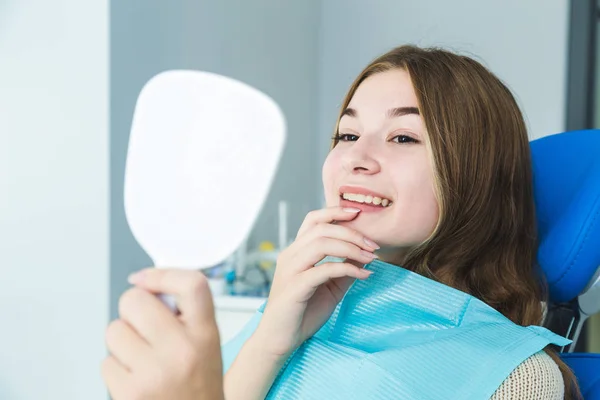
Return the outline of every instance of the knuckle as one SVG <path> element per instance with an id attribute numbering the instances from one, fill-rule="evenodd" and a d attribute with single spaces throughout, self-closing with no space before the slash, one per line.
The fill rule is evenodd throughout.
<path id="1" fill-rule="evenodd" d="M 135 310 L 143 294 L 142 290 L 136 287 L 129 289 L 120 297 L 119 302 L 119 311 L 120 315 L 125 315 Z"/>
<path id="2" fill-rule="evenodd" d="M 333 274 L 338 275 L 347 273 L 349 270 L 349 266 L 347 263 L 343 263 L 339 262 L 340 263 L 331 263 L 329 269 L 330 273 Z"/>
<path id="3" fill-rule="evenodd" d="M 296 252 L 295 247 L 293 243 L 292 245 L 281 252 L 277 257 L 276 265 L 279 266 L 280 264 L 287 265 L 293 257 L 295 250 Z"/>
<path id="4" fill-rule="evenodd" d="M 342 268 L 347 271 L 355 271 L 359 268 L 358 267 L 352 264 L 348 263 L 342 263 Z"/>
<path id="5" fill-rule="evenodd" d="M 347 271 L 347 264 L 343 263 L 332 263 L 332 267 L 331 265 L 330 270 L 333 273 L 338 274 L 343 273 Z"/>
<path id="6" fill-rule="evenodd" d="M 197 271 L 198 272 L 194 273 L 189 281 L 189 291 L 194 294 L 204 294 L 209 290 L 209 286 L 207 278 L 201 272 Z"/>
<path id="7" fill-rule="evenodd" d="M 315 227 L 315 236 L 323 239 L 327 238 L 329 239 L 341 236 L 340 235 L 340 228 L 344 227 L 328 224 L 330 223 L 318 223 Z"/>
<path id="8" fill-rule="evenodd" d="M 294 261 L 297 256 L 297 250 L 295 254 L 293 250 L 290 245 L 290 248 L 283 250 L 277 257 L 276 261 L 275 274 L 280 277 L 283 273 L 285 276 L 289 266 L 294 265 Z"/>
<path id="9" fill-rule="evenodd" d="M 362 241 L 362 236 L 360 232 L 352 228 L 345 226 L 340 225 L 336 225 L 335 228 L 338 229 L 339 234 L 347 240 L 350 241 L 356 241 L 357 243 Z"/>
<path id="10" fill-rule="evenodd" d="M 321 250 L 331 245 L 333 241 L 333 239 L 326 237 L 315 237 L 312 241 L 311 245 L 316 249 Z"/>
<path id="11" fill-rule="evenodd" d="M 312 210 L 308 212 L 305 218 L 305 222 L 307 220 L 311 220 L 315 219 L 316 216 L 319 210 Z"/>
<path id="12" fill-rule="evenodd" d="M 345 245 L 345 250 L 347 251 L 349 255 L 360 255 L 361 253 L 362 248 L 355 244 L 356 243 L 349 242 L 345 242 L 344 247 Z"/>
<path id="13" fill-rule="evenodd" d="M 362 253 L 363 249 L 355 245 L 352 245 L 352 253 L 356 256 L 362 258 L 360 259 L 365 259 L 365 255 Z"/>
<path id="14" fill-rule="evenodd" d="M 109 347 L 117 341 L 123 331 L 124 327 L 124 321 L 118 319 L 111 322 L 106 329 L 105 334 L 105 340 Z"/>
<path id="15" fill-rule="evenodd" d="M 358 271 L 359 268 L 356 266 L 351 264 L 345 263 L 344 264 L 344 273 L 350 276 L 355 276 Z"/>
<path id="16" fill-rule="evenodd" d="M 312 276 L 320 275 L 325 274 L 329 274 L 331 270 L 333 263 L 329 262 L 325 262 L 321 264 L 306 272 L 310 272 Z M 305 277 L 304 275 L 303 278 Z"/>
<path id="17" fill-rule="evenodd" d="M 288 296 L 289 300 L 295 300 L 295 297 L 302 296 L 306 293 L 310 291 L 311 287 L 308 278 L 302 278 L 297 281 L 289 291 Z"/>
<path id="18" fill-rule="evenodd" d="M 363 235 L 357 231 L 355 230 L 351 230 L 352 239 L 355 243 L 360 244 L 364 244 Z"/>
<path id="19" fill-rule="evenodd" d="M 313 229 L 315 234 L 318 236 L 325 236 L 325 234 L 327 234 L 330 229 L 327 229 L 333 225 L 322 223 L 317 223 L 314 227 Z"/>

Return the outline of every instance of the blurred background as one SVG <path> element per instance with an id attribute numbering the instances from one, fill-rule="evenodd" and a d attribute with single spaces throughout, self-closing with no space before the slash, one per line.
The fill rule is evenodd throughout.
<path id="1" fill-rule="evenodd" d="M 511 87 L 527 118 L 532 139 L 566 130 L 600 127 L 596 38 L 598 10 L 594 0 L 509 0 L 504 2 L 425 0 L 304 0 L 300 1 L 232 0 L 0 0 L 0 253 L 2 257 L 0 303 L 0 399 L 105 399 L 107 395 L 100 377 L 100 362 L 105 355 L 104 328 L 116 315 L 118 297 L 127 287 L 127 274 L 152 263 L 135 241 L 128 227 L 123 208 L 123 175 L 131 120 L 137 96 L 145 81 L 163 70 L 185 68 L 209 71 L 233 77 L 264 91 L 279 103 L 288 122 L 287 143 L 269 198 L 242 252 L 255 256 L 258 286 L 267 281 L 274 264 L 267 254 L 277 247 L 282 217 L 287 225 L 286 240 L 291 240 L 307 212 L 322 206 L 320 167 L 327 154 L 338 108 L 351 81 L 371 59 L 398 45 L 442 46 L 477 58 Z M 267 292 L 235 286 L 236 273 L 252 281 L 249 271 L 220 267 L 213 277 L 226 285 L 217 289 L 217 313 L 224 340 L 246 321 Z M 590 322 L 582 346 L 600 352 L 600 323 Z"/>

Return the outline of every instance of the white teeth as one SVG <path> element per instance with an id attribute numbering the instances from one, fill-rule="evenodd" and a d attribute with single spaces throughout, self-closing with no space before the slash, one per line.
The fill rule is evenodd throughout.
<path id="1" fill-rule="evenodd" d="M 363 203 L 365 202 L 365 195 L 360 194 L 344 193 L 343 196 L 344 199 L 356 202 Z"/>
<path id="2" fill-rule="evenodd" d="M 362 203 L 378 205 L 385 207 L 391 205 L 391 201 L 387 199 L 384 199 L 370 195 L 357 194 L 349 193 L 343 193 L 342 196 L 343 199 L 355 202 Z"/>

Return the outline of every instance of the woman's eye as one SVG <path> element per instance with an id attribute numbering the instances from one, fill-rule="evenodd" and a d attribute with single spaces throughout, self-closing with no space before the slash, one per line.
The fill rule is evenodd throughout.
<path id="1" fill-rule="evenodd" d="M 352 134 L 338 134 L 336 138 L 339 141 L 346 141 L 344 142 L 357 141 L 359 138 L 359 136 Z"/>
<path id="2" fill-rule="evenodd" d="M 400 135 L 396 136 L 391 140 L 397 143 L 417 143 L 419 142 L 415 139 L 409 136 L 405 135 Z"/>

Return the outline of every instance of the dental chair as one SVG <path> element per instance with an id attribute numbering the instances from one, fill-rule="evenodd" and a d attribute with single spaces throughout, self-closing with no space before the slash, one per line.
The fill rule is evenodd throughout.
<path id="1" fill-rule="evenodd" d="M 600 311 L 600 130 L 583 130 L 556 134 L 535 140 L 530 143 L 532 155 L 539 240 L 538 261 L 547 279 L 550 297 L 546 322 L 558 311 L 568 310 L 571 315 L 569 327 L 566 332 L 555 332 L 573 340 L 572 344 L 561 350 L 561 357 L 575 373 L 585 400 L 600 400 L 600 354 L 574 352 L 583 325 L 588 317 Z"/>

